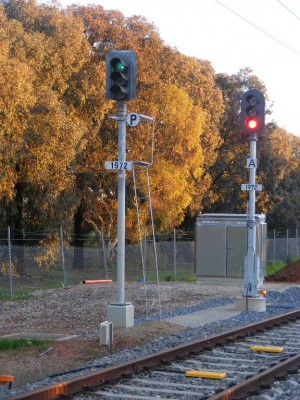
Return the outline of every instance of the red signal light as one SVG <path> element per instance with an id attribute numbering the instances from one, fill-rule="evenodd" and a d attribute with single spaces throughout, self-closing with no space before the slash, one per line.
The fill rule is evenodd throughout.
<path id="1" fill-rule="evenodd" d="M 246 126 L 250 129 L 253 130 L 257 129 L 258 125 L 258 123 L 256 119 L 250 119 L 252 118 L 248 119 L 246 122 Z"/>
<path id="2" fill-rule="evenodd" d="M 259 91 L 255 89 L 251 89 L 243 94 L 241 105 L 241 112 L 240 116 L 241 126 L 242 133 L 247 135 L 251 138 L 255 136 L 255 134 L 262 134 L 264 128 L 265 108 L 265 100 L 263 94 Z"/>

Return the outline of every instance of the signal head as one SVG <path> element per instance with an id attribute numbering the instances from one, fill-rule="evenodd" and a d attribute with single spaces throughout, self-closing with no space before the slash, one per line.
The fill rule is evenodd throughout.
<path id="1" fill-rule="evenodd" d="M 265 110 L 265 100 L 263 94 L 259 91 L 255 89 L 252 89 L 244 93 L 241 104 L 241 126 L 242 132 L 248 135 L 248 136 L 252 136 L 263 131 L 264 126 Z"/>
<path id="2" fill-rule="evenodd" d="M 136 55 L 133 51 L 127 50 L 122 50 L 120 51 L 112 51 L 107 54 L 106 59 L 106 98 L 113 100 L 120 101 L 125 101 L 133 99 L 136 97 Z"/>

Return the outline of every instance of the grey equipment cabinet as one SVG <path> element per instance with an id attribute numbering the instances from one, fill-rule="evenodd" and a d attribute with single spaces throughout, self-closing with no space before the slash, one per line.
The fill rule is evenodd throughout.
<path id="1" fill-rule="evenodd" d="M 196 218 L 195 241 L 195 272 L 197 276 L 226 277 L 244 277 L 244 272 L 245 257 L 247 250 L 247 214 L 201 214 Z M 255 219 L 256 219 L 257 235 L 256 241 L 257 255 L 260 260 L 260 278 L 262 281 L 266 273 L 266 255 L 267 233 L 267 227 L 264 214 L 256 214 Z"/>

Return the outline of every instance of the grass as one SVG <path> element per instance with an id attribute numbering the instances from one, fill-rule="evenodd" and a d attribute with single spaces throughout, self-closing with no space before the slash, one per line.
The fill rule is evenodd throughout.
<path id="1" fill-rule="evenodd" d="M 169 277 L 173 276 L 174 278 L 176 271 L 176 275 L 177 279 L 182 279 L 183 276 L 194 275 L 193 267 L 192 269 L 188 264 L 187 268 L 186 266 L 183 266 L 177 267 L 175 272 L 173 267 L 166 268 L 160 268 L 158 269 L 159 275 L 159 279 L 162 280 L 175 280 Z M 154 267 L 154 266 L 150 268 L 147 268 L 147 274 L 150 280 L 156 280 L 156 271 Z M 141 269 L 138 269 L 130 271 L 130 274 L 133 279 L 131 280 L 137 280 L 139 277 L 141 273 Z"/>
<path id="2" fill-rule="evenodd" d="M 30 339 L 20 338 L 13 339 L 9 338 L 1 338 L 0 341 L 0 352 L 8 352 L 13 351 L 20 352 L 29 349 L 34 348 L 38 348 L 39 350 L 43 350 L 47 347 L 49 342 L 48 340 L 33 338 Z"/>
<path id="3" fill-rule="evenodd" d="M 38 269 L 28 268 L 28 274 L 25 278 L 21 277 L 13 277 L 12 281 L 13 283 L 13 301 L 27 300 L 33 297 L 33 293 L 38 290 L 43 290 L 54 289 L 63 287 L 63 277 L 61 272 L 54 268 L 49 270 L 44 268 Z M 79 284 L 84 280 L 91 279 L 99 279 L 99 272 L 96 268 L 90 269 L 86 268 L 82 270 L 73 270 L 73 269 L 66 271 L 66 284 L 67 286 Z M 6 277 L 2 284 L 1 279 L 0 280 L 0 301 L 7 301 L 11 300 L 11 295 L 8 278 Z"/>
<path id="4" fill-rule="evenodd" d="M 184 267 L 180 267 L 176 269 L 176 276 L 174 270 L 175 269 L 163 269 L 159 271 L 159 280 L 162 281 L 173 282 L 177 281 L 182 281 L 186 282 L 193 283 L 197 281 L 197 277 L 195 275 L 193 270 L 189 267 L 185 268 Z M 147 280 L 152 282 L 156 282 L 157 278 L 156 276 L 156 272 L 153 270 L 147 272 Z M 143 278 L 139 275 L 137 275 L 136 278 L 131 276 L 129 280 L 133 280 L 142 281 Z"/>
<path id="5" fill-rule="evenodd" d="M 14 288 L 13 291 L 13 300 L 26 300 L 32 298 L 32 293 L 38 288 L 29 287 L 25 287 L 24 285 L 24 287 L 17 289 L 19 288 Z M 11 300 L 11 297 L 10 288 L 1 286 L 0 297 L 0 302 L 3 301 L 7 301 Z"/>
<path id="6" fill-rule="evenodd" d="M 12 277 L 13 285 L 12 289 L 13 301 L 29 300 L 34 297 L 34 292 L 38 290 L 45 290 L 59 288 L 63 288 L 63 277 L 61 272 L 58 267 L 49 269 L 28 268 L 28 275 L 25 277 Z M 197 279 L 194 273 L 194 269 L 192 264 L 179 264 L 176 269 L 176 275 L 173 267 L 159 269 L 159 281 L 176 281 L 195 282 Z M 91 268 L 85 268 L 81 270 L 66 269 L 66 286 L 76 285 L 81 284 L 82 280 L 95 279 L 105 279 L 105 272 L 103 269 Z M 11 301 L 11 295 L 8 278 L 0 279 L 0 301 Z M 142 279 L 141 268 L 134 268 L 129 262 L 126 277 L 126 281 L 138 281 Z M 147 273 L 147 280 L 156 282 L 156 273 L 152 267 Z M 109 274 L 108 278 L 116 282 L 116 268 L 109 268 Z"/>
<path id="7" fill-rule="evenodd" d="M 63 287 L 63 277 L 61 272 L 58 267 L 53 269 L 33 268 L 28 270 L 28 276 L 24 278 L 13 278 L 13 301 L 18 301 L 32 299 L 34 291 L 58 288 Z M 197 278 L 194 273 L 193 264 L 177 264 L 176 272 L 173 267 L 167 268 L 159 269 L 159 280 L 168 282 L 180 281 L 192 283 L 196 282 Z M 94 268 L 85 268 L 81 270 L 66 269 L 66 284 L 67 286 L 80 284 L 83 280 L 105 278 L 105 271 Z M 142 281 L 142 277 L 140 268 L 134 268 L 129 262 L 129 267 L 126 276 L 126 281 Z M 11 301 L 11 295 L 8 281 L 2 283 L 0 279 L 0 301 Z M 286 263 L 280 261 L 267 264 L 267 276 L 271 276 L 285 267 Z M 156 282 L 156 273 L 152 268 L 147 273 L 147 281 Z M 109 278 L 116 282 L 116 267 L 109 268 Z"/>
<path id="8" fill-rule="evenodd" d="M 293 256 L 295 257 L 289 257 L 288 260 L 288 264 L 290 264 L 300 261 L 300 258 L 297 256 Z"/>
<path id="9" fill-rule="evenodd" d="M 271 276 L 276 273 L 283 269 L 286 265 L 287 264 L 281 261 L 277 261 L 279 262 L 272 263 L 268 263 L 267 266 L 267 276 Z"/>

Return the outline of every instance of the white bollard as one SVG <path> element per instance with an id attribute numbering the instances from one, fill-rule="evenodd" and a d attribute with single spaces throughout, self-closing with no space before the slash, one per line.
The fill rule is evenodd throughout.
<path id="1" fill-rule="evenodd" d="M 104 345 L 108 346 L 109 349 L 112 350 L 113 336 L 113 323 L 108 321 L 103 321 L 105 322 L 100 323 L 100 345 Z"/>

